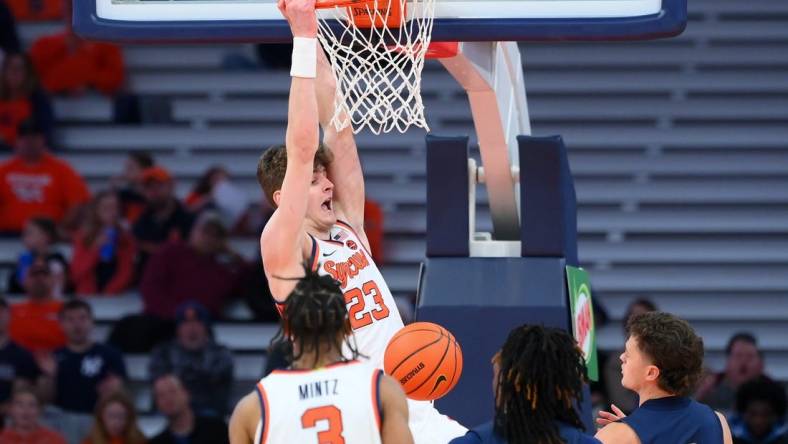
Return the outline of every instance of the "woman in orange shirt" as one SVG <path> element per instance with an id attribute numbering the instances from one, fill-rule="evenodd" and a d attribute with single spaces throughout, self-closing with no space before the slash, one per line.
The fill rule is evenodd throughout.
<path id="1" fill-rule="evenodd" d="M 119 198 L 114 191 L 102 191 L 97 194 L 91 202 L 86 226 L 75 237 L 71 267 L 72 277 L 77 295 L 117 294 L 126 290 L 132 284 L 136 248 L 132 235 L 122 222 Z"/>
<path id="2" fill-rule="evenodd" d="M 91 90 L 97 90 L 108 96 L 113 96 L 119 93 L 124 86 L 125 70 L 122 51 L 117 45 L 106 43 L 83 40 L 72 31 L 70 21 L 67 21 L 65 30 L 49 35 L 42 36 L 35 40 L 30 48 L 30 54 L 44 88 L 51 94 L 81 95 Z"/>
<path id="3" fill-rule="evenodd" d="M 107 396 L 99 401 L 96 408 L 93 426 L 88 436 L 82 444 L 145 444 L 147 440 L 138 427 L 135 409 L 132 403 L 125 394 L 117 392 Z"/>
<path id="4" fill-rule="evenodd" d="M 0 146 L 12 147 L 15 143 L 18 126 L 27 119 L 32 118 L 38 127 L 42 130 L 49 145 L 51 146 L 54 117 L 51 104 L 48 97 L 39 89 L 37 77 L 30 57 L 22 53 L 8 53 L 3 59 L 2 67 L 0 71 Z"/>

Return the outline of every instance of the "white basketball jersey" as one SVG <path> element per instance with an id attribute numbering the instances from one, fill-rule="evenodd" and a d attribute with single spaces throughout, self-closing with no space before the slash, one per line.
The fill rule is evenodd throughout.
<path id="1" fill-rule="evenodd" d="M 344 295 L 358 351 L 363 355 L 376 367 L 382 369 L 385 350 L 390 340 L 403 326 L 396 303 L 380 271 L 352 227 L 339 220 L 330 230 L 330 240 L 313 238 L 312 267 L 322 275 L 329 275 L 339 282 Z"/>
<path id="2" fill-rule="evenodd" d="M 257 391 L 261 401 L 261 417 L 254 444 L 377 444 L 381 443 L 380 431 L 381 427 L 379 388 L 382 371 L 365 362 L 356 360 L 351 362 L 338 363 L 315 370 L 276 370 L 258 383 Z"/>

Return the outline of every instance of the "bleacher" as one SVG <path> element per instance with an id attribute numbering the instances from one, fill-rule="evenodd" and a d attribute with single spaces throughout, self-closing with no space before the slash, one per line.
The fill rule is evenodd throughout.
<path id="1" fill-rule="evenodd" d="M 599 345 L 603 350 L 617 350 L 623 343 L 619 322 L 627 305 L 634 297 L 647 296 L 663 308 L 689 319 L 704 336 L 709 366 L 721 369 L 724 345 L 731 334 L 742 329 L 756 333 L 766 354 L 767 371 L 776 378 L 788 382 L 788 344 L 785 340 L 788 296 L 788 3 L 765 0 L 692 0 L 688 30 L 681 36 L 664 42 L 522 44 L 530 114 L 535 135 L 562 134 L 568 147 L 577 190 L 580 259 L 590 272 L 595 292 L 614 320 L 599 333 Z M 237 45 L 126 46 L 130 90 L 170 105 L 170 119 L 139 127 L 113 126 L 111 103 L 98 96 L 57 99 L 54 106 L 63 124 L 59 134 L 63 154 L 87 179 L 94 190 L 105 185 L 127 150 L 152 149 L 158 161 L 175 172 L 181 196 L 208 165 L 223 164 L 251 197 L 260 198 L 253 167 L 261 148 L 283 140 L 288 80 L 287 72 L 227 71 L 221 67 L 225 54 L 248 51 Z M 381 203 L 386 213 L 387 262 L 382 271 L 397 294 L 415 293 L 418 265 L 424 255 L 425 209 L 425 160 L 423 132 L 412 131 L 404 135 L 375 136 L 363 133 L 358 140 L 367 176 L 367 195 Z M 423 89 L 431 130 L 444 134 L 473 134 L 471 116 L 463 91 L 434 61 L 425 69 Z M 236 351 L 238 392 L 250 388 L 262 369 L 262 352 L 275 326 L 249 324 L 242 319 L 217 325 L 217 337 Z M 98 336 L 105 336 L 107 322 L 140 307 L 135 294 L 118 299 L 98 299 L 94 302 L 102 324 Z M 132 377 L 142 388 L 147 375 L 145 356 L 128 356 Z M 58 28 L 53 24 L 25 25 L 21 30 L 25 42 Z M 14 261 L 19 245 L 0 243 L 0 263 L 7 267 Z M 234 244 L 249 257 L 257 253 L 257 239 L 234 239 Z M 481 229 L 490 228 L 485 192 L 479 194 Z M 141 388 L 137 403 L 147 411 L 149 395 Z"/>

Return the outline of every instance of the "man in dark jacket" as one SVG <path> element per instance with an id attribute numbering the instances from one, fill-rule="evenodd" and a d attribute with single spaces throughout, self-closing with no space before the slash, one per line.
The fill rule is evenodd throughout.
<path id="1" fill-rule="evenodd" d="M 153 350 L 150 362 L 150 374 L 153 379 L 171 373 L 177 375 L 190 394 L 191 404 L 197 414 L 224 417 L 227 413 L 228 403 L 233 376 L 234 367 L 231 351 L 226 347 L 218 344 L 213 340 L 210 330 L 210 317 L 204 306 L 194 302 L 189 302 L 178 308 L 176 335 L 176 340 L 161 345 Z"/>

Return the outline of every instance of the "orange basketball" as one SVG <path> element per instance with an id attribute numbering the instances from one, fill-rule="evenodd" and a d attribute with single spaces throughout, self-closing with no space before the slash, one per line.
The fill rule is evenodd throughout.
<path id="1" fill-rule="evenodd" d="M 434 400 L 442 397 L 456 385 L 462 372 L 463 361 L 461 349 L 453 335 L 444 328 L 436 324 L 427 322 L 416 322 L 403 328 L 390 340 L 384 355 L 384 371 L 400 382 L 407 396 L 415 400 Z"/>

